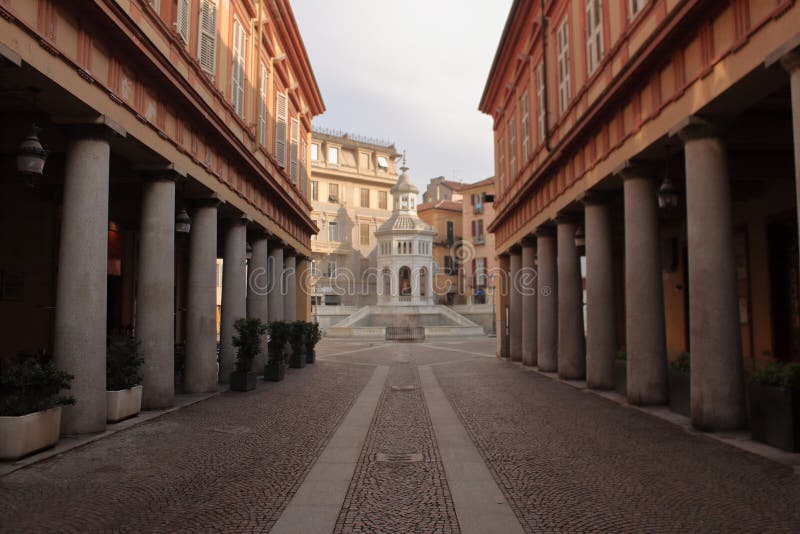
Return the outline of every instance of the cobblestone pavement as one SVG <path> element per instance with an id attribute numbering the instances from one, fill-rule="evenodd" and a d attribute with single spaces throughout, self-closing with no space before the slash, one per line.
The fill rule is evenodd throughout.
<path id="1" fill-rule="evenodd" d="M 0 479 L 0 532 L 164 532 L 267 531 L 276 520 L 337 425 L 372 374 L 374 368 L 321 362 L 301 370 L 290 370 L 284 382 L 264 385 L 254 392 L 224 394 L 19 471 Z"/>
<path id="2" fill-rule="evenodd" d="M 487 360 L 472 360 L 456 365 L 442 365 L 434 368 L 438 380 L 526 530 L 530 532 L 591 532 L 800 532 L 800 479 L 791 469 L 699 435 L 690 434 L 673 425 L 504 362 Z"/>
<path id="3" fill-rule="evenodd" d="M 452 500 L 420 387 L 416 366 L 406 363 L 395 363 L 391 368 L 368 435 L 335 528 L 336 533 L 360 532 L 379 533 L 403 532 L 448 533 L 460 533 Z M 411 345 L 399 345 L 392 348 L 402 362 L 413 359 Z M 406 462 L 394 456 L 408 454 Z"/>

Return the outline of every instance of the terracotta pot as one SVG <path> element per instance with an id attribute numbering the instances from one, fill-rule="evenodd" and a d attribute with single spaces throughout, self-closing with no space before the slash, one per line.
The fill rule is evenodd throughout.
<path id="1" fill-rule="evenodd" d="M 46 410 L 20 416 L 0 416 L 0 459 L 7 460 L 15 460 L 54 445 L 58 442 L 60 433 L 60 426 L 62 407 L 58 406 Z"/>
<path id="2" fill-rule="evenodd" d="M 131 388 L 115 391 L 106 391 L 107 411 L 107 422 L 116 422 L 138 415 L 141 410 L 142 386 L 138 385 Z"/>

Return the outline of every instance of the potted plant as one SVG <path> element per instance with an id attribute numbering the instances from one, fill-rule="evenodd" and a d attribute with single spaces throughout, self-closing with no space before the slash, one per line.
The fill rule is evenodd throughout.
<path id="1" fill-rule="evenodd" d="M 73 376 L 57 368 L 49 359 L 43 351 L 35 355 L 21 354 L 14 358 L 0 360 L 0 460 L 15 460 L 35 452 L 56 445 L 60 434 L 61 406 L 74 404 L 74 398 L 61 395 L 62 390 L 69 389 Z"/>
<path id="2" fill-rule="evenodd" d="M 284 377 L 288 356 L 291 352 L 289 341 L 291 334 L 291 323 L 280 321 L 271 321 L 268 327 L 269 336 L 268 349 L 268 360 L 264 370 L 264 379 L 271 381 L 281 381 Z"/>
<path id="3" fill-rule="evenodd" d="M 669 405 L 671 410 L 675 412 L 689 417 L 691 412 L 690 391 L 690 355 L 687 351 L 681 354 L 669 364 Z"/>
<path id="4" fill-rule="evenodd" d="M 253 361 L 260 351 L 268 327 L 257 318 L 241 318 L 234 323 L 234 328 L 236 332 L 232 338 L 232 343 L 236 350 L 235 370 L 230 375 L 230 391 L 249 391 L 254 389 L 256 384 L 256 373 L 252 371 Z"/>
<path id="5" fill-rule="evenodd" d="M 614 372 L 614 390 L 621 395 L 626 396 L 627 394 L 627 354 L 625 348 L 621 348 L 615 353 Z"/>
<path id="6" fill-rule="evenodd" d="M 303 321 L 295 321 L 291 323 L 291 333 L 289 341 L 290 341 L 292 352 L 290 356 L 289 365 L 292 368 L 301 368 L 305 367 L 307 358 L 306 353 L 306 341 L 305 326 L 307 324 Z"/>
<path id="7" fill-rule="evenodd" d="M 142 394 L 141 377 L 139 373 L 143 360 L 140 353 L 139 341 L 129 336 L 114 336 L 109 338 L 107 345 L 106 372 L 106 390 L 107 422 L 117 422 L 140 414 Z"/>
<path id="8" fill-rule="evenodd" d="M 305 331 L 306 339 L 306 362 L 311 364 L 315 363 L 315 347 L 321 338 L 321 332 L 317 323 L 313 323 L 307 322 Z"/>
<path id="9" fill-rule="evenodd" d="M 783 364 L 774 361 L 755 373 L 749 385 L 749 405 L 751 433 L 753 440 L 763 442 L 781 449 L 793 452 L 800 452 L 800 363 L 795 362 Z"/>

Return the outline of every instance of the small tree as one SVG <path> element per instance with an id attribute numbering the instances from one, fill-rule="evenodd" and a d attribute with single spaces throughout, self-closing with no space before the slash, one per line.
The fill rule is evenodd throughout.
<path id="1" fill-rule="evenodd" d="M 290 342 L 294 355 L 304 355 L 306 350 L 306 322 L 297 320 L 291 323 L 291 333 Z"/>
<path id="2" fill-rule="evenodd" d="M 141 383 L 142 379 L 139 372 L 144 361 L 141 356 L 140 341 L 130 336 L 111 336 L 107 342 L 106 389 L 110 391 L 117 391 L 131 388 Z"/>
<path id="3" fill-rule="evenodd" d="M 246 373 L 250 372 L 253 361 L 260 351 L 268 327 L 258 318 L 244 318 L 238 320 L 233 324 L 236 332 L 232 339 L 233 346 L 237 348 L 236 361 L 236 372 L 242 373 Z"/>
<path id="4" fill-rule="evenodd" d="M 269 334 L 268 365 L 285 365 L 286 361 L 286 344 L 290 341 L 292 327 L 291 323 L 283 321 L 271 321 L 268 328 Z"/>
<path id="5" fill-rule="evenodd" d="M 316 344 L 320 341 L 321 337 L 321 332 L 317 323 L 305 323 L 306 327 L 305 331 L 306 333 L 306 348 L 309 352 L 314 353 Z"/>
<path id="6" fill-rule="evenodd" d="M 69 388 L 73 376 L 57 368 L 49 359 L 45 353 L 41 351 L 35 355 L 23 353 L 14 358 L 4 359 L 0 358 L 0 416 L 19 416 L 46 410 L 58 405 L 70 405 L 75 403 L 75 398 L 61 395 L 61 391 Z"/>

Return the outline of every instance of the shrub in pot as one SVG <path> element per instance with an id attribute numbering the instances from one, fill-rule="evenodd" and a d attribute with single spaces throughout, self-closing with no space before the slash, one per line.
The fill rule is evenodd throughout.
<path id="1" fill-rule="evenodd" d="M 140 354 L 140 342 L 131 336 L 111 336 L 107 342 L 106 375 L 106 390 L 107 422 L 117 422 L 137 415 L 141 410 L 142 391 L 140 369 L 144 361 Z"/>
<path id="2" fill-rule="evenodd" d="M 627 396 L 627 355 L 626 350 L 623 348 L 617 351 L 615 355 L 614 370 L 614 388 L 616 392 L 624 396 Z"/>
<path id="3" fill-rule="evenodd" d="M 75 403 L 74 397 L 61 395 L 62 390 L 69 389 L 73 376 L 57 368 L 43 351 L 35 355 L 21 354 L 14 358 L 0 359 L 0 460 L 14 460 L 54 445 L 58 442 L 60 432 L 61 406 Z"/>
<path id="4" fill-rule="evenodd" d="M 753 439 L 792 452 L 800 452 L 800 363 L 782 364 L 774 361 L 755 373 L 748 387 L 749 399 L 749 409 L 751 433 Z"/>
<path id="5" fill-rule="evenodd" d="M 291 323 L 291 333 L 289 341 L 291 345 L 292 352 L 290 356 L 289 365 L 292 368 L 303 368 L 306 364 L 306 332 L 305 334 L 306 324 L 304 321 L 295 321 Z"/>
<path id="6" fill-rule="evenodd" d="M 311 364 L 315 363 L 315 347 L 321 338 L 321 332 L 317 323 L 311 323 L 307 322 L 305 331 L 306 339 L 306 362 Z"/>
<path id="7" fill-rule="evenodd" d="M 268 326 L 269 337 L 268 350 L 268 360 L 264 370 L 264 379 L 271 381 L 279 381 L 283 380 L 288 359 L 291 350 L 289 342 L 292 328 L 291 323 L 283 321 L 271 321 Z"/>
<path id="8" fill-rule="evenodd" d="M 230 375 L 230 390 L 235 391 L 249 391 L 255 388 L 257 374 L 252 371 L 252 365 L 255 358 L 260 352 L 268 327 L 258 318 L 241 318 L 234 323 L 235 334 L 232 338 L 232 343 L 236 350 L 235 370 Z"/>
<path id="9" fill-rule="evenodd" d="M 691 411 L 690 364 L 690 353 L 684 352 L 669 364 L 669 401 L 670 409 L 675 412 L 686 416 L 690 416 Z"/>

